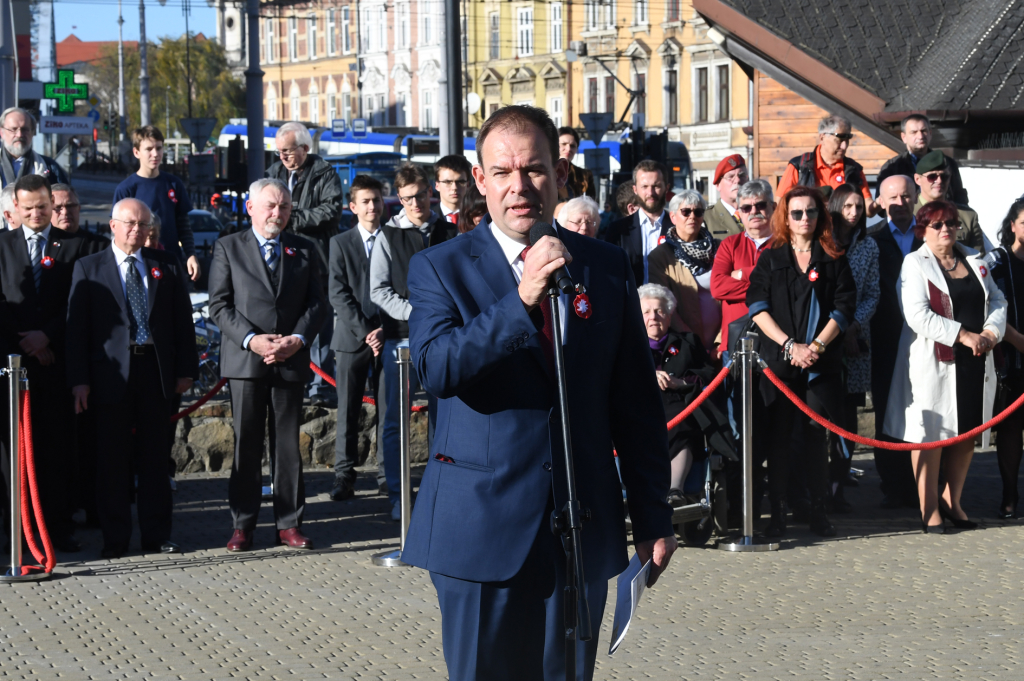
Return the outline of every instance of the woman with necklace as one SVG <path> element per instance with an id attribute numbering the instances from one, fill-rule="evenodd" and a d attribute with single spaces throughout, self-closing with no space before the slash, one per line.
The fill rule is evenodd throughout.
<path id="1" fill-rule="evenodd" d="M 649 281 L 670 289 L 678 304 L 672 320 L 672 329 L 679 332 L 690 331 L 698 337 L 713 359 L 718 359 L 717 340 L 720 336 L 722 320 L 721 303 L 713 298 L 710 290 L 711 271 L 719 241 L 713 238 L 703 220 L 707 205 L 702 195 L 694 190 L 685 190 L 674 196 L 668 207 L 669 216 L 673 224 L 664 242 L 652 251 L 648 260 Z"/>
<path id="2" fill-rule="evenodd" d="M 832 222 L 819 189 L 797 186 L 783 196 L 772 220 L 772 247 L 764 252 L 752 272 L 746 301 L 751 319 L 757 324 L 761 337 L 761 355 L 773 372 L 817 412 L 833 422 L 842 423 L 846 389 L 842 377 L 842 335 L 855 316 L 857 292 L 849 264 L 834 239 Z M 786 532 L 785 500 L 792 457 L 805 472 L 811 498 L 810 529 L 820 536 L 833 536 L 837 533 L 826 514 L 828 491 L 827 435 L 825 429 L 805 416 L 767 380 L 760 383 L 770 422 L 768 461 L 769 491 L 772 513 L 765 535 L 778 538 Z M 797 428 L 802 434 L 803 447 L 794 453 L 792 445 Z"/>
<path id="3" fill-rule="evenodd" d="M 1024 335 L 1019 330 L 1024 324 L 1024 226 L 1024 201 L 1018 199 L 1010 207 L 999 234 L 1001 246 L 985 256 L 990 265 L 992 278 L 1007 299 L 1007 315 L 1004 340 L 999 346 L 1002 356 L 1002 366 L 998 368 L 1001 385 L 1005 387 L 1005 404 L 1011 403 L 1024 394 Z M 1018 519 L 1018 480 L 1024 446 L 1024 408 L 1013 413 L 995 428 L 997 456 L 1003 491 L 997 514 L 998 519 Z"/>
<path id="4" fill-rule="evenodd" d="M 955 241 L 960 222 L 956 205 L 945 201 L 931 201 L 918 211 L 916 231 L 925 245 L 905 257 L 896 289 L 905 321 L 900 339 L 899 348 L 884 424 L 884 433 L 903 441 L 921 444 L 942 440 L 970 431 L 991 418 L 996 386 L 994 364 L 990 352 L 1004 335 L 1007 303 L 983 258 L 976 251 Z M 922 532 L 944 534 L 944 519 L 963 530 L 975 527 L 961 507 L 961 495 L 974 450 L 973 438 L 947 448 L 911 451 L 911 456 L 921 504 Z M 989 432 L 983 434 L 982 447 L 988 447 Z M 945 478 L 939 490 L 940 470 Z"/>

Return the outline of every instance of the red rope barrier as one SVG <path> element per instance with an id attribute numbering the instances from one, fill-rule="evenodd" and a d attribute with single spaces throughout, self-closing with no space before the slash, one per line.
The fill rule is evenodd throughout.
<path id="1" fill-rule="evenodd" d="M 311 361 L 310 363 L 310 367 L 313 371 L 330 385 L 336 388 L 336 381 L 329 375 L 325 372 L 317 365 Z M 411 412 L 415 413 L 420 412 L 427 411 L 427 407 L 422 405 L 415 405 L 411 407 Z M 363 403 L 376 406 L 376 401 L 372 398 L 364 395 L 362 399 Z"/>
<path id="2" fill-rule="evenodd" d="M 184 410 L 172 416 L 169 420 L 173 423 L 191 414 L 204 405 L 228 383 L 228 378 L 221 378 L 215 386 L 208 393 Z"/>
<path id="3" fill-rule="evenodd" d="M 864 437 L 841 428 L 821 417 L 808 406 L 766 366 L 762 366 L 763 373 L 779 390 L 803 412 L 813 420 L 830 431 L 846 439 L 862 444 L 883 449 L 898 451 L 927 450 L 947 447 L 964 441 L 973 439 L 986 430 L 1000 423 L 1024 404 L 1024 394 L 1001 413 L 993 418 L 988 422 L 977 427 L 966 433 L 942 441 L 926 443 L 898 443 L 886 442 Z"/>
<path id="4" fill-rule="evenodd" d="M 44 566 L 44 572 L 52 572 L 56 564 L 56 559 L 53 545 L 47 530 L 37 487 L 34 450 L 32 439 L 32 426 L 29 391 L 24 390 L 21 397 L 21 425 L 19 431 L 18 455 L 21 465 L 21 512 L 23 532 L 31 552 L 37 561 Z M 43 545 L 42 550 L 37 544 L 30 511 L 30 500 L 35 519 Z M 40 570 L 35 566 L 24 566 L 31 570 Z"/>
<path id="5" fill-rule="evenodd" d="M 722 368 L 717 376 L 704 389 L 697 398 L 680 413 L 667 423 L 667 430 L 671 430 L 682 422 L 691 415 L 693 411 L 703 403 L 721 384 L 730 371 L 730 367 L 727 366 Z"/>

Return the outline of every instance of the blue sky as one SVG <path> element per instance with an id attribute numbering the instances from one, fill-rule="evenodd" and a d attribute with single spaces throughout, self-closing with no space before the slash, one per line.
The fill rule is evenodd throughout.
<path id="1" fill-rule="evenodd" d="M 55 4 L 55 20 L 56 40 L 60 42 L 73 32 L 82 41 L 101 41 L 118 40 L 117 0 L 58 0 Z M 178 37 L 185 33 L 185 19 L 182 12 L 181 0 L 169 0 L 164 7 L 154 0 L 146 0 L 147 39 L 152 42 L 164 36 Z M 193 34 L 201 32 L 212 39 L 216 34 L 216 11 L 203 0 L 191 3 L 189 29 Z M 139 36 L 139 13 L 137 0 L 125 0 L 122 9 L 124 19 L 123 34 L 125 40 L 137 40 Z"/>

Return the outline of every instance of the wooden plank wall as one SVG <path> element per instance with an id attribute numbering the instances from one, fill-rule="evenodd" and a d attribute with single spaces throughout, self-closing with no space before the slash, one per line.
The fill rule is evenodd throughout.
<path id="1" fill-rule="evenodd" d="M 829 113 L 758 71 L 755 83 L 755 118 L 754 122 L 755 148 L 755 177 L 767 179 L 776 187 L 790 159 L 803 153 L 812 151 L 817 143 L 817 123 Z M 847 156 L 863 165 L 867 174 L 876 174 L 884 162 L 896 155 L 891 149 L 874 141 L 856 129 Z"/>

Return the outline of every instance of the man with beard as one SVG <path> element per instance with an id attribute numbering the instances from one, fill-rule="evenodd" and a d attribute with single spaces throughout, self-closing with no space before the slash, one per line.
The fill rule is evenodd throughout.
<path id="1" fill-rule="evenodd" d="M 211 317 L 222 333 L 221 375 L 229 379 L 235 432 L 235 455 L 228 490 L 234 530 L 226 549 L 234 553 L 251 549 L 261 501 L 262 462 L 269 409 L 275 446 L 273 506 L 277 529 L 276 543 L 299 549 L 312 549 L 312 542 L 300 532 L 305 498 L 299 443 L 299 429 L 304 388 L 311 375 L 309 344 L 321 328 L 328 309 L 321 287 L 320 258 L 313 243 L 286 230 L 291 212 L 291 193 L 282 181 L 265 177 L 251 184 L 246 209 L 252 219 L 252 228 L 216 240 L 209 280 Z"/>
<path id="2" fill-rule="evenodd" d="M 604 238 L 608 242 L 619 246 L 627 253 L 637 285 L 648 283 L 648 256 L 663 241 L 672 225 L 668 215 L 664 210 L 667 187 L 667 171 L 663 165 L 653 160 L 643 160 L 635 167 L 633 173 L 633 189 L 640 202 L 640 209 L 630 217 L 623 218 L 611 224 Z"/>
<path id="3" fill-rule="evenodd" d="M 36 121 L 25 109 L 13 107 L 5 110 L 0 116 L 0 138 L 2 138 L 2 149 L 0 149 L 0 186 L 4 187 L 15 182 L 21 177 L 32 174 L 41 175 L 51 183 L 69 183 L 68 177 L 64 170 L 51 158 L 35 153 L 32 149 L 32 140 L 36 131 Z"/>
<path id="4" fill-rule="evenodd" d="M 565 505 L 566 478 L 552 359 L 555 342 L 564 343 L 572 441 L 579 501 L 592 518 L 583 524 L 582 549 L 585 582 L 579 594 L 588 603 L 593 639 L 576 642 L 578 679 L 592 679 L 608 580 L 628 565 L 622 491 L 613 455 L 614 446 L 627 492 L 633 539 L 640 562 L 653 561 L 648 585 L 653 585 L 677 546 L 668 503 L 669 461 L 663 408 L 630 266 L 620 249 L 562 228 L 530 245 L 530 230 L 537 224 L 552 225 L 558 186 L 567 179 L 567 161 L 558 157 L 558 131 L 544 110 L 517 104 L 492 113 L 479 132 L 474 180 L 487 202 L 491 223 L 412 256 L 408 275 L 411 357 L 425 390 L 438 397 L 436 438 L 422 481 L 401 559 L 429 571 L 440 605 L 444 654 L 451 681 L 566 679 L 563 612 L 566 559 L 559 536 L 552 533 L 549 514 Z M 576 283 L 584 284 L 592 306 L 584 307 L 562 294 L 562 328 L 555 330 L 546 293 L 552 273 L 565 265 Z"/>

